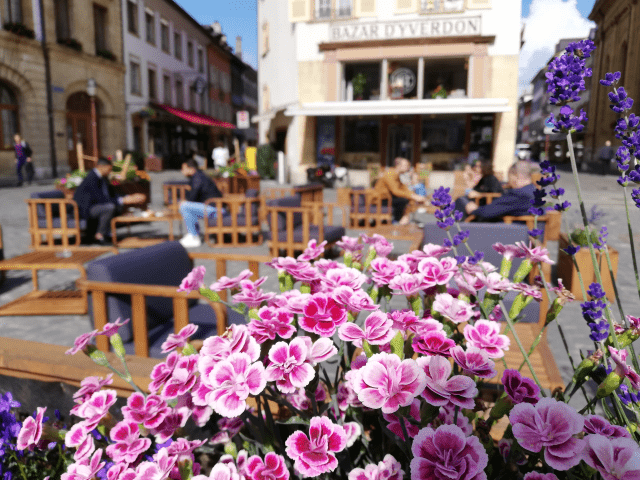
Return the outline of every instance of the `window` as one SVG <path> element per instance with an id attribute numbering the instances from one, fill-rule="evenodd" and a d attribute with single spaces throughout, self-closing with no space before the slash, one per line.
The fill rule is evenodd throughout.
<path id="1" fill-rule="evenodd" d="M 194 66 L 194 55 L 193 42 L 191 41 L 187 41 L 187 61 L 189 66 L 192 67 Z"/>
<path id="2" fill-rule="evenodd" d="M 189 91 L 189 109 L 193 111 L 196 111 L 196 88 L 195 84 L 194 84 L 190 86 Z"/>
<path id="3" fill-rule="evenodd" d="M 422 12 L 427 13 L 457 13 L 465 11 L 465 0 L 421 0 L 421 8 Z"/>
<path id="4" fill-rule="evenodd" d="M 22 15 L 21 0 L 4 0 L 3 23 L 18 23 L 22 22 Z"/>
<path id="5" fill-rule="evenodd" d="M 464 148 L 466 133 L 466 115 L 442 115 L 435 118 L 423 117 L 422 122 L 421 153 L 443 153 L 462 152 Z"/>
<path id="6" fill-rule="evenodd" d="M 139 63 L 133 62 L 135 61 L 130 61 L 130 82 L 131 94 L 137 95 L 141 95 L 140 67 Z"/>
<path id="7" fill-rule="evenodd" d="M 344 151 L 350 153 L 380 152 L 380 119 L 360 119 L 352 117 L 345 117 L 344 124 Z"/>
<path id="8" fill-rule="evenodd" d="M 57 40 L 62 40 L 70 38 L 69 15 L 68 0 L 59 0 L 54 3 L 55 11 L 55 16 L 56 36 Z"/>
<path id="9" fill-rule="evenodd" d="M 182 60 L 182 38 L 180 33 L 176 32 L 174 34 L 174 55 L 176 59 L 181 60 Z"/>
<path id="10" fill-rule="evenodd" d="M 205 109 L 206 103 L 205 98 L 205 90 L 203 90 L 198 94 L 199 98 L 199 109 L 201 113 L 205 113 Z"/>
<path id="11" fill-rule="evenodd" d="M 269 24 L 268 22 L 264 22 L 262 26 L 262 49 L 261 53 L 263 56 L 267 54 L 269 50 Z"/>
<path id="12" fill-rule="evenodd" d="M 336 0 L 336 17 L 351 17 L 352 13 L 352 0 Z"/>
<path id="13" fill-rule="evenodd" d="M 346 91 L 342 97 L 346 100 L 376 100 L 380 99 L 380 63 L 354 63 L 344 65 L 344 74 Z"/>
<path id="14" fill-rule="evenodd" d="M 327 19 L 331 17 L 332 0 L 316 0 L 316 8 L 315 17 L 318 19 Z"/>
<path id="15" fill-rule="evenodd" d="M 172 99 L 171 80 L 170 76 L 165 74 L 163 77 L 163 100 L 165 104 L 170 104 L 172 103 Z"/>
<path id="16" fill-rule="evenodd" d="M 18 106 L 16 97 L 12 89 L 0 82 L 0 143 L 1 149 L 8 150 L 13 149 L 13 137 L 18 131 Z"/>
<path id="17" fill-rule="evenodd" d="M 209 72 L 210 82 L 210 86 L 214 89 L 218 89 L 219 87 L 219 71 L 212 65 L 210 65 Z"/>
<path id="18" fill-rule="evenodd" d="M 466 98 L 467 94 L 468 70 L 467 60 L 463 58 L 451 58 L 431 61 L 425 61 L 424 86 L 424 98 Z"/>
<path id="19" fill-rule="evenodd" d="M 134 35 L 138 35 L 139 26 L 138 25 L 138 5 L 136 1 L 132 0 L 127 0 L 127 17 L 128 31 Z"/>
<path id="20" fill-rule="evenodd" d="M 183 83 L 181 79 L 176 79 L 175 83 L 176 93 L 176 106 L 179 108 L 184 108 L 184 94 Z"/>
<path id="21" fill-rule="evenodd" d="M 164 52 L 169 53 L 170 53 L 170 44 L 169 27 L 167 22 L 163 20 L 161 22 L 161 47 Z"/>
<path id="22" fill-rule="evenodd" d="M 148 69 L 148 95 L 151 100 L 157 100 L 157 80 L 156 71 L 153 69 Z"/>
<path id="23" fill-rule="evenodd" d="M 198 47 L 198 70 L 200 73 L 204 73 L 204 55 L 202 47 Z"/>
<path id="24" fill-rule="evenodd" d="M 146 41 L 154 46 L 156 44 L 155 23 L 155 16 L 152 12 L 147 10 L 145 13 L 145 21 L 146 37 Z"/>
<path id="25" fill-rule="evenodd" d="M 96 53 L 100 51 L 104 51 L 108 50 L 107 37 L 107 9 L 101 6 L 93 4 L 94 19 L 95 43 Z"/>

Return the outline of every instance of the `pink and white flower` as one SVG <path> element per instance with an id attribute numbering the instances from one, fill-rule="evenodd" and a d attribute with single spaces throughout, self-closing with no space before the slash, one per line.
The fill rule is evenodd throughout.
<path id="1" fill-rule="evenodd" d="M 185 425 L 191 413 L 189 407 L 182 407 L 178 408 L 172 408 L 170 413 L 163 418 L 163 420 L 158 427 L 152 429 L 151 433 L 154 434 L 157 444 L 163 443 L 173 436 L 176 431 Z"/>
<path id="2" fill-rule="evenodd" d="M 181 356 L 175 365 L 170 378 L 165 383 L 161 395 L 164 399 L 171 399 L 188 392 L 193 388 L 197 379 L 198 355 L 191 355 L 189 356 Z"/>
<path id="3" fill-rule="evenodd" d="M 294 467 L 303 477 L 314 477 L 324 473 L 334 471 L 338 464 L 335 454 L 343 450 L 346 445 L 347 436 L 342 426 L 332 423 L 328 417 L 313 417 L 310 422 L 309 436 L 300 431 L 294 432 L 286 441 L 286 453 L 294 462 Z"/>
<path id="4" fill-rule="evenodd" d="M 461 323 L 469 320 L 475 315 L 472 306 L 468 303 L 462 300 L 455 298 L 448 293 L 441 293 L 436 295 L 434 302 L 432 306 L 433 310 L 441 315 L 445 318 L 455 323 Z"/>
<path id="5" fill-rule="evenodd" d="M 526 254 L 523 248 L 517 245 L 504 245 L 501 243 L 497 243 L 493 245 L 493 249 L 505 258 L 508 262 L 514 258 L 524 258 Z"/>
<path id="6" fill-rule="evenodd" d="M 341 286 L 334 289 L 332 293 L 332 298 L 338 303 L 345 306 L 350 311 L 356 313 L 363 311 L 374 311 L 379 309 L 378 305 L 374 303 L 370 296 L 366 292 L 361 289 L 353 290 L 352 288 L 345 286 Z"/>
<path id="7" fill-rule="evenodd" d="M 258 319 L 252 318 L 248 326 L 249 331 L 253 337 L 260 345 L 268 340 L 273 340 L 277 337 L 288 339 L 294 334 L 296 329 L 290 324 L 293 318 L 292 314 L 283 308 L 263 307 L 258 311 Z"/>
<path id="8" fill-rule="evenodd" d="M 403 429 L 399 421 L 403 421 L 407 433 L 410 438 L 414 438 L 420 429 L 419 425 L 420 421 L 420 402 L 418 399 L 414 399 L 411 404 L 409 415 L 416 421 L 417 425 L 403 418 L 402 419 L 394 414 L 383 414 L 383 418 L 388 422 L 387 428 L 402 440 L 405 440 Z"/>
<path id="9" fill-rule="evenodd" d="M 640 479 L 640 466 L 638 460 L 640 453 L 638 444 L 630 438 L 608 438 L 602 435 L 594 434 L 585 436 L 585 440 L 586 446 L 582 452 L 582 458 L 586 464 L 595 469 L 599 472 L 603 479 L 608 480 L 614 480 L 623 479 L 627 480 Z"/>
<path id="10" fill-rule="evenodd" d="M 265 455 L 264 462 L 260 456 L 255 455 L 249 458 L 247 462 L 247 469 L 250 480 L 289 480 L 289 471 L 287 470 L 284 457 L 280 456 L 273 452 L 269 452 Z"/>
<path id="11" fill-rule="evenodd" d="M 393 321 L 388 317 L 386 313 L 378 311 L 370 314 L 365 320 L 364 325 L 364 329 L 352 322 L 347 322 L 340 326 L 339 332 L 339 338 L 345 341 L 353 342 L 355 346 L 362 347 L 362 340 L 366 340 L 370 345 L 381 345 L 389 343 L 395 335 L 393 328 Z"/>
<path id="12" fill-rule="evenodd" d="M 104 335 L 110 337 L 117 333 L 118 329 L 122 326 L 128 323 L 131 319 L 127 319 L 123 321 L 119 318 L 113 323 L 106 323 L 101 331 L 96 335 Z"/>
<path id="13" fill-rule="evenodd" d="M 240 476 L 239 472 L 234 464 L 217 463 L 212 469 L 208 477 L 204 475 L 197 475 L 191 478 L 193 480 L 244 480 L 244 478 Z"/>
<path id="14" fill-rule="evenodd" d="M 462 346 L 458 345 L 450 349 L 450 353 L 454 360 L 463 371 L 466 374 L 483 378 L 491 378 L 497 375 L 497 371 L 495 369 L 495 363 L 491 360 L 490 360 L 484 349 L 479 349 L 470 345 L 468 346 L 466 351 L 463 350 Z"/>
<path id="15" fill-rule="evenodd" d="M 96 392 L 78 408 L 76 415 L 86 420 L 86 424 L 89 431 L 93 430 L 104 416 L 107 415 L 109 408 L 116 402 L 117 396 L 116 392 L 113 390 L 103 390 Z"/>
<path id="16" fill-rule="evenodd" d="M 340 286 L 347 286 L 354 290 L 360 289 L 362 285 L 366 282 L 367 277 L 358 270 L 351 268 L 334 268 L 327 271 L 323 279 L 324 283 L 331 287 L 336 288 Z"/>
<path id="17" fill-rule="evenodd" d="M 222 336 L 213 336 L 208 338 L 203 341 L 203 345 L 200 351 L 199 369 L 201 373 L 205 373 L 202 365 L 211 363 L 211 360 L 214 364 L 218 361 L 228 358 L 230 354 L 240 352 L 248 354 L 252 362 L 257 360 L 260 355 L 260 348 L 256 340 L 252 337 L 248 328 L 246 325 L 231 325 Z"/>
<path id="18" fill-rule="evenodd" d="M 78 462 L 87 458 L 95 451 L 95 447 L 92 434 L 91 436 L 84 422 L 79 422 L 71 427 L 71 428 L 65 435 L 65 445 L 70 448 L 75 448 L 74 459 Z"/>
<path id="19" fill-rule="evenodd" d="M 343 426 L 347 439 L 346 440 L 346 446 L 347 448 L 351 447 L 360 436 L 361 436 L 362 432 L 360 425 L 356 422 L 345 422 Z"/>
<path id="20" fill-rule="evenodd" d="M 431 357 L 419 357 L 416 361 L 418 365 L 424 372 L 426 376 L 426 383 L 422 396 L 431 404 L 437 406 L 444 406 L 450 403 L 459 407 L 470 409 L 474 407 L 475 403 L 474 399 L 478 394 L 475 382 L 471 378 L 461 375 L 451 376 L 452 368 L 449 360 L 441 356 L 433 356 Z"/>
<path id="21" fill-rule="evenodd" d="M 61 480 L 90 480 L 96 477 L 98 473 L 104 466 L 106 462 L 101 462 L 103 450 L 99 448 L 90 459 L 86 458 L 68 466 L 67 471 L 61 475 Z"/>
<path id="22" fill-rule="evenodd" d="M 447 285 L 457 271 L 457 261 L 449 256 L 440 260 L 436 258 L 426 258 L 420 261 L 418 265 L 418 272 L 423 275 L 423 284 L 426 289 L 437 285 Z"/>
<path id="23" fill-rule="evenodd" d="M 113 381 L 113 374 L 108 374 L 104 379 L 96 376 L 85 377 L 81 382 L 81 388 L 73 394 L 73 399 L 77 404 L 81 404 L 88 400 L 94 393 L 100 390 L 103 386 L 110 385 Z M 69 413 L 75 414 L 80 405 L 75 405 Z"/>
<path id="24" fill-rule="evenodd" d="M 398 291 L 399 294 L 411 297 L 416 295 L 420 292 L 425 289 L 423 282 L 424 279 L 422 274 L 418 274 L 402 273 L 391 280 L 388 286 L 392 289 Z"/>
<path id="25" fill-rule="evenodd" d="M 345 309 L 329 296 L 323 293 L 319 293 L 313 295 L 302 311 L 304 316 L 299 320 L 300 327 L 305 330 L 324 337 L 330 337 L 334 335 L 337 328 L 345 322 L 347 318 L 347 313 Z"/>
<path id="26" fill-rule="evenodd" d="M 512 289 L 512 284 L 507 278 L 503 277 L 500 273 L 496 272 L 492 272 L 485 275 L 484 273 L 478 273 L 477 277 L 480 282 L 482 282 L 483 286 L 487 288 L 487 293 L 494 294 L 498 294 Z"/>
<path id="27" fill-rule="evenodd" d="M 537 263 L 541 262 L 549 264 L 554 264 L 554 262 L 550 259 L 548 250 L 541 246 L 534 246 L 530 240 L 529 246 L 526 245 L 525 242 L 517 242 L 516 245 L 520 247 L 525 252 L 525 257 L 533 263 Z"/>
<path id="28" fill-rule="evenodd" d="M 335 243 L 340 248 L 341 248 L 347 252 L 356 252 L 361 251 L 364 247 L 364 245 L 359 243 L 359 240 L 360 239 L 346 236 L 343 236 L 341 240 Z"/>
<path id="29" fill-rule="evenodd" d="M 500 335 L 500 326 L 498 322 L 487 320 L 479 320 L 473 325 L 468 324 L 464 328 L 464 336 L 469 345 L 485 351 L 489 358 L 500 358 L 504 357 L 504 351 L 509 350 L 510 340 L 506 335 Z"/>
<path id="30" fill-rule="evenodd" d="M 17 438 L 16 448 L 19 450 L 23 450 L 27 448 L 36 446 L 40 440 L 42 433 L 42 427 L 43 417 L 47 407 L 37 407 L 37 412 L 35 418 L 30 416 L 25 419 L 23 423 Z"/>
<path id="31" fill-rule="evenodd" d="M 183 348 L 187 345 L 189 337 L 195 334 L 198 328 L 198 326 L 194 324 L 188 324 L 180 330 L 180 332 L 176 334 L 172 334 L 168 335 L 167 340 L 162 344 L 161 349 L 162 353 L 168 353 L 175 350 L 179 348 Z"/>
<path id="32" fill-rule="evenodd" d="M 218 279 L 215 283 L 211 284 L 209 288 L 214 291 L 219 292 L 228 289 L 234 289 L 239 287 L 241 282 L 250 278 L 253 273 L 248 269 L 244 269 L 237 277 L 231 278 L 224 276 Z"/>
<path id="33" fill-rule="evenodd" d="M 87 346 L 89 345 L 98 333 L 98 330 L 93 330 L 93 331 L 83 334 L 77 337 L 74 341 L 74 346 L 64 353 L 68 355 L 73 355 L 80 351 L 84 351 Z"/>
<path id="34" fill-rule="evenodd" d="M 109 434 L 111 440 L 115 442 L 106 448 L 106 452 L 115 463 L 125 462 L 130 464 L 135 462 L 137 458 L 151 446 L 151 440 L 147 438 L 140 438 L 140 431 L 137 423 L 125 420 L 115 425 L 111 430 Z"/>
<path id="35" fill-rule="evenodd" d="M 244 280 L 240 282 L 241 291 L 232 297 L 235 302 L 246 304 L 248 308 L 258 308 L 263 302 L 267 302 L 275 296 L 275 293 L 265 292 L 258 288 L 266 279 L 266 276 L 254 282 L 248 280 Z"/>
<path id="36" fill-rule="evenodd" d="M 397 276 L 403 273 L 411 273 L 409 267 L 406 263 L 399 261 L 393 261 L 383 257 L 377 257 L 371 263 L 371 276 L 374 283 L 378 286 L 383 286 L 387 285 Z"/>
<path id="37" fill-rule="evenodd" d="M 196 266 L 182 281 L 177 291 L 180 292 L 186 292 L 197 291 L 204 286 L 204 279 L 206 272 L 206 268 L 203 266 Z"/>
<path id="38" fill-rule="evenodd" d="M 320 256 L 324 253 L 327 242 L 326 240 L 318 244 L 316 239 L 311 239 L 308 244 L 307 248 L 303 252 L 302 254 L 297 257 L 298 261 L 308 262 L 315 259 Z"/>
<path id="39" fill-rule="evenodd" d="M 585 415 L 584 432 L 588 434 L 598 434 L 610 438 L 631 438 L 631 435 L 627 429 L 621 426 L 613 425 L 603 417 L 598 415 Z"/>
<path id="40" fill-rule="evenodd" d="M 375 234 L 370 237 L 365 234 L 361 234 L 360 237 L 364 243 L 372 246 L 378 256 L 385 257 L 390 254 L 393 250 L 393 244 L 387 241 L 387 239 L 381 235 Z"/>
<path id="41" fill-rule="evenodd" d="M 219 361 L 207 374 L 201 377 L 201 384 L 193 395 L 194 405 L 210 405 L 219 415 L 227 417 L 238 417 L 246 408 L 246 400 L 249 395 L 257 395 L 263 390 L 266 384 L 265 370 L 262 362 L 252 363 L 249 354 L 239 352 L 231 354 L 227 359 Z"/>
<path id="42" fill-rule="evenodd" d="M 307 346 L 302 338 L 299 337 L 292 340 L 290 344 L 283 342 L 276 343 L 269 351 L 269 357 L 270 363 L 266 369 L 265 374 L 267 381 L 275 381 L 278 389 L 284 393 L 292 393 L 297 389 L 302 388 L 309 384 L 316 374 L 313 368 L 306 360 L 308 353 Z"/>
<path id="43" fill-rule="evenodd" d="M 455 341 L 446 337 L 446 333 L 442 330 L 432 330 L 415 336 L 412 343 L 412 347 L 415 352 L 425 355 L 437 355 L 450 356 L 450 349 L 455 346 Z"/>
<path id="44" fill-rule="evenodd" d="M 138 424 L 142 424 L 146 429 L 153 429 L 158 427 L 169 413 L 171 413 L 171 409 L 160 396 L 151 394 L 146 397 L 142 394 L 138 392 L 134 392 L 127 400 L 127 406 L 122 407 L 122 411 L 124 419 Z"/>
<path id="45" fill-rule="evenodd" d="M 428 257 L 434 257 L 438 258 L 450 252 L 452 248 L 439 245 L 429 243 L 423 246 L 422 252 Z"/>
<path id="46" fill-rule="evenodd" d="M 411 359 L 400 360 L 396 354 L 378 353 L 369 358 L 366 365 L 357 371 L 357 375 L 353 383 L 353 387 L 360 401 L 368 408 L 381 409 L 383 413 L 393 413 L 401 407 L 410 405 L 413 401 L 424 389 L 426 385 L 426 377 L 424 373 L 415 361 Z"/>
<path id="47" fill-rule="evenodd" d="M 635 390 L 640 390 L 640 375 L 630 366 L 626 363 L 628 352 L 625 348 L 618 350 L 613 347 L 609 346 L 610 355 L 616 366 L 614 370 L 620 377 L 628 379 Z"/>

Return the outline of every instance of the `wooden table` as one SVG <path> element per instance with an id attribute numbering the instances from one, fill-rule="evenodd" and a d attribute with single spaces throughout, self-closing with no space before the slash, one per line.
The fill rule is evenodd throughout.
<path id="1" fill-rule="evenodd" d="M 39 290 L 37 274 L 39 270 L 54 270 L 65 269 L 78 270 L 82 278 L 86 278 L 84 264 L 106 253 L 117 253 L 117 249 L 110 247 L 72 247 L 67 250 L 71 255 L 66 258 L 62 257 L 63 252 L 57 251 L 43 250 L 31 252 L 11 259 L 0 261 L 0 270 L 31 270 L 32 274 L 33 291 L 0 307 L 0 316 L 29 315 L 82 315 L 87 313 L 87 297 L 86 292 L 66 290 L 62 291 Z"/>
<path id="2" fill-rule="evenodd" d="M 173 242 L 174 238 L 173 222 L 182 218 L 180 214 L 171 210 L 165 210 L 162 216 L 158 216 L 152 215 L 148 217 L 139 216 L 129 213 L 112 218 L 111 222 L 112 240 L 114 247 L 121 248 L 141 248 L 157 244 L 166 241 L 166 237 L 141 238 L 139 237 L 128 237 L 118 241 L 116 230 L 117 224 L 133 224 L 151 222 L 167 222 L 169 226 L 169 231 L 168 240 Z"/>
<path id="3" fill-rule="evenodd" d="M 367 235 L 380 234 L 390 241 L 395 240 L 411 241 L 409 252 L 420 249 L 420 245 L 423 238 L 422 229 L 415 224 L 411 223 L 406 225 L 395 225 L 383 224 L 373 227 L 368 227 L 364 229 Z"/>

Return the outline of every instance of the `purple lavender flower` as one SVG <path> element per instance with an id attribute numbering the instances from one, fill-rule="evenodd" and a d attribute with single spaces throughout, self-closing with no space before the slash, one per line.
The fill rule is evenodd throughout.
<path id="1" fill-rule="evenodd" d="M 609 325 L 605 320 L 601 320 L 601 321 L 593 323 L 588 323 L 591 330 L 591 335 L 590 333 L 589 338 L 595 342 L 601 342 L 607 339 L 609 335 Z"/>
<path id="2" fill-rule="evenodd" d="M 617 84 L 618 82 L 621 78 L 621 72 L 616 72 L 614 73 L 606 73 L 605 75 L 605 79 L 600 80 L 600 84 L 604 86 L 610 86 L 614 84 Z"/>
<path id="3" fill-rule="evenodd" d="M 533 237 L 535 238 L 540 236 L 543 235 L 544 231 L 543 229 L 533 229 L 528 231 L 529 236 Z"/>
<path id="4" fill-rule="evenodd" d="M 591 40 L 582 40 L 584 41 L 570 43 L 565 49 L 565 53 L 559 57 L 554 58 L 550 63 L 548 71 L 546 74 L 547 92 L 551 93 L 550 100 L 550 104 L 562 106 L 569 102 L 580 100 L 579 92 L 586 90 L 585 78 L 592 75 L 591 69 L 585 67 L 585 60 L 596 47 Z"/>
<path id="5" fill-rule="evenodd" d="M 640 189 L 633 189 L 632 192 L 631 197 L 632 199 L 635 203 L 636 207 L 640 208 Z"/>
<path id="6" fill-rule="evenodd" d="M 619 387 L 620 392 L 617 394 L 620 399 L 625 406 L 628 406 L 632 403 L 638 403 L 639 400 L 638 395 L 628 389 L 627 385 L 623 384 Z"/>
<path id="7" fill-rule="evenodd" d="M 546 202 L 544 199 L 546 195 L 546 192 L 544 188 L 539 189 L 535 189 L 533 193 L 534 197 L 531 201 L 532 206 L 529 210 L 529 214 L 541 216 L 545 214 L 546 210 Z"/>
<path id="8" fill-rule="evenodd" d="M 619 86 L 615 92 L 610 92 L 608 95 L 611 102 L 610 108 L 617 113 L 622 113 L 626 110 L 630 110 L 633 105 L 633 99 L 629 98 L 623 86 Z"/>
<path id="9" fill-rule="evenodd" d="M 573 256 L 580 250 L 580 246 L 578 245 L 569 245 L 569 246 L 563 249 L 562 250 L 568 254 L 572 256 Z"/>
<path id="10" fill-rule="evenodd" d="M 563 133 L 568 133 L 573 131 L 580 132 L 584 129 L 585 124 L 588 119 L 584 110 L 581 108 L 579 115 L 576 116 L 573 109 L 567 105 L 561 107 L 558 117 L 555 117 L 552 112 L 548 120 L 554 125 L 553 132 L 556 133 L 562 132 Z"/>
<path id="11" fill-rule="evenodd" d="M 605 297 L 605 293 L 602 287 L 599 283 L 593 282 L 595 283 L 590 284 L 590 285 L 587 291 L 587 294 L 596 299 L 600 299 Z"/>
<path id="12" fill-rule="evenodd" d="M 438 221 L 436 225 L 445 230 L 449 230 L 456 222 L 460 222 L 462 220 L 463 216 L 462 212 L 455 210 L 454 204 L 450 195 L 450 188 L 439 187 L 433 194 L 431 203 L 439 209 L 435 212 L 435 216 Z"/>
<path id="13" fill-rule="evenodd" d="M 583 318 L 589 323 L 594 322 L 602 318 L 604 309 L 606 305 L 603 301 L 599 300 L 593 301 L 587 301 L 581 304 Z"/>

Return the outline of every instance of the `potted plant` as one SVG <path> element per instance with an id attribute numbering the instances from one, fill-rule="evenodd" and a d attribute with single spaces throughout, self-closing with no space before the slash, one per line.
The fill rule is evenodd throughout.
<path id="1" fill-rule="evenodd" d="M 597 226 L 605 214 L 594 205 L 591 210 L 588 219 L 591 232 L 591 239 L 588 239 L 584 228 L 577 223 L 571 223 L 571 230 L 567 233 L 560 233 L 557 273 L 558 278 L 562 279 L 567 289 L 579 300 L 584 300 L 578 274 L 579 269 L 585 288 L 596 281 L 595 273 L 588 246 L 591 242 L 596 249 L 596 256 L 603 283 L 603 287 L 609 300 L 614 301 L 615 295 L 606 257 L 603 251 L 606 237 L 608 235 L 606 227 L 602 227 L 597 234 Z M 611 261 L 614 281 L 617 277 L 617 269 L 619 257 L 619 253 L 615 248 L 607 246 Z M 569 252 L 574 252 L 575 264 Z"/>
<path id="2" fill-rule="evenodd" d="M 88 173 L 87 171 L 75 170 L 66 175 L 65 177 L 56 180 L 55 183 L 56 189 L 61 190 L 64 194 L 67 199 L 72 199 L 76 188 L 80 185 Z"/>
<path id="3" fill-rule="evenodd" d="M 364 92 L 367 81 L 366 75 L 364 73 L 360 72 L 353 77 L 352 81 L 354 100 L 364 100 Z"/>

